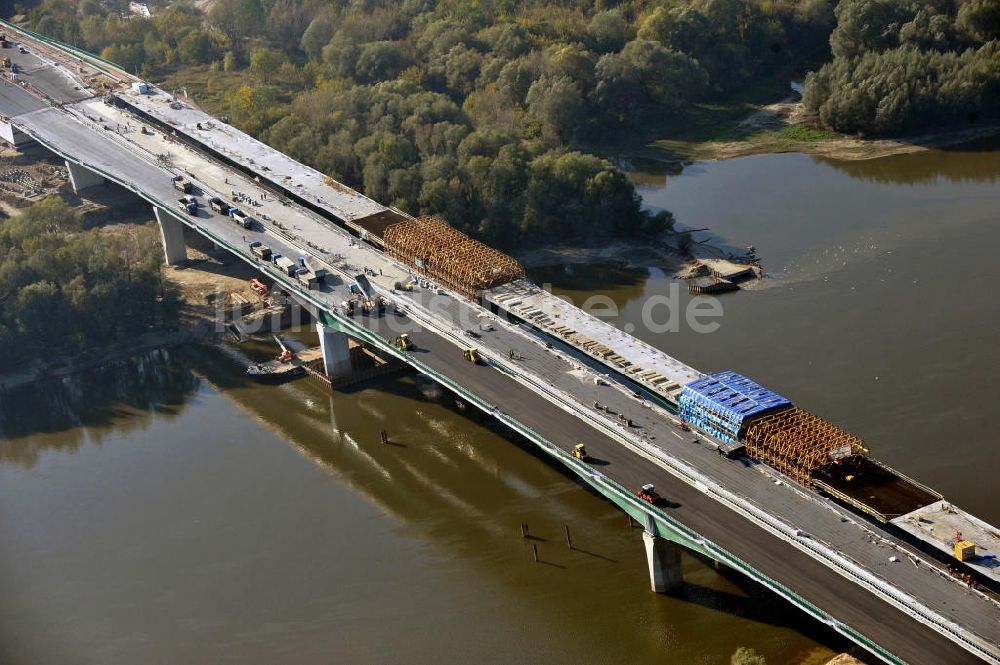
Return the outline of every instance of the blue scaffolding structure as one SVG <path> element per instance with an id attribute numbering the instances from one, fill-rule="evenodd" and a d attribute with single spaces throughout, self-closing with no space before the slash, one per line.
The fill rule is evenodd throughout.
<path id="1" fill-rule="evenodd" d="M 726 371 L 702 377 L 684 386 L 679 399 L 680 415 L 688 422 L 724 441 L 733 442 L 738 439 L 743 425 L 754 417 L 792 406 L 791 401 L 767 389 L 748 378 L 735 372 Z"/>

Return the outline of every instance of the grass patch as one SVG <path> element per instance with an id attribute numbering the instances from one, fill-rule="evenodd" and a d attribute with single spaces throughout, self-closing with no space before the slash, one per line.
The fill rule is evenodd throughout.
<path id="1" fill-rule="evenodd" d="M 833 138 L 837 135 L 825 130 L 799 125 L 793 125 L 787 126 L 774 133 L 777 139 L 801 142 L 816 142 Z"/>

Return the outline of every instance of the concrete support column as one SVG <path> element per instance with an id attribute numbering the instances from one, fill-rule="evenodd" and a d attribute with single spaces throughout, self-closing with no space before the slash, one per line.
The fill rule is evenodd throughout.
<path id="1" fill-rule="evenodd" d="M 15 128 L 9 121 L 0 121 L 0 138 L 15 147 L 20 147 L 32 142 L 31 137 Z"/>
<path id="2" fill-rule="evenodd" d="M 105 180 L 102 176 L 86 168 L 79 164 L 66 160 L 65 162 L 69 172 L 69 177 L 75 193 L 79 194 L 83 190 L 90 187 L 104 184 Z"/>
<path id="3" fill-rule="evenodd" d="M 182 265 L 187 261 L 187 256 L 183 230 L 184 224 L 172 214 L 154 205 L 153 211 L 160 228 L 166 264 L 173 266 Z"/>
<path id="4" fill-rule="evenodd" d="M 316 327 L 319 337 L 327 378 L 334 379 L 349 375 L 352 370 L 348 335 L 333 328 L 317 323 Z"/>
<path id="5" fill-rule="evenodd" d="M 683 574 L 681 562 L 681 546 L 669 540 L 657 537 L 644 530 L 643 539 L 646 551 L 652 591 L 659 593 L 666 593 L 679 590 L 683 585 Z"/>

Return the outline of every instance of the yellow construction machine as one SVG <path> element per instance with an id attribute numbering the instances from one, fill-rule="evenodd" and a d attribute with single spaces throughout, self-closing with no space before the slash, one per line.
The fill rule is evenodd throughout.
<path id="1" fill-rule="evenodd" d="M 404 351 L 413 349 L 413 344 L 411 341 L 408 333 L 400 333 L 395 340 L 395 344 L 398 349 Z"/>
<path id="2" fill-rule="evenodd" d="M 576 458 L 585 461 L 589 460 L 589 456 L 583 443 L 579 443 L 575 445 L 572 451 L 572 455 Z"/>
<path id="3" fill-rule="evenodd" d="M 464 358 L 468 361 L 474 364 L 480 364 L 480 356 L 477 348 L 468 348 L 464 353 Z"/>

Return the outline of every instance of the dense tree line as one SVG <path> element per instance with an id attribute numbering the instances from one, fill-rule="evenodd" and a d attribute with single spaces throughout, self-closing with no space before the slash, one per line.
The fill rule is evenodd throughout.
<path id="1" fill-rule="evenodd" d="M 0 349 L 0 369 L 8 369 L 36 352 L 56 353 L 78 351 L 94 344 L 122 339 L 146 330 L 150 325 L 173 322 L 177 317 L 178 297 L 160 281 L 162 257 L 155 229 L 151 227 L 131 227 L 124 233 L 110 234 L 84 229 L 80 217 L 59 197 L 49 197 L 18 214 L 0 221 Z"/>
<path id="2" fill-rule="evenodd" d="M 945 124 L 973 123 L 1000 117 L 1000 2 L 996 0 L 841 0 L 836 9 L 837 25 L 830 38 L 834 59 L 807 78 L 805 102 L 829 126 L 839 131 L 882 135 L 916 131 Z"/>
<path id="3" fill-rule="evenodd" d="M 636 0 L 623 4 L 607 0 L 402 0 L 218 0 L 205 17 L 184 3 L 157 7 L 153 20 L 123 20 L 95 0 L 45 0 L 30 16 L 36 29 L 98 51 L 127 67 L 156 71 L 199 63 L 243 73 L 244 83 L 228 93 L 223 111 L 241 128 L 376 199 L 414 213 L 440 215 L 450 223 L 487 241 L 509 246 L 531 239 L 574 239 L 659 232 L 673 221 L 667 213 L 652 217 L 641 211 L 634 189 L 618 167 L 579 148 L 681 112 L 690 104 L 736 91 L 772 65 L 787 63 L 824 45 L 834 24 L 833 0 Z"/>

